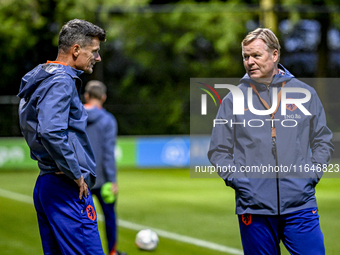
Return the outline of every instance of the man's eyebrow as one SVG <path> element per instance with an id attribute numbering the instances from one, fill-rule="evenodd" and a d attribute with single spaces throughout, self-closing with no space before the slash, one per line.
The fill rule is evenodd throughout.
<path id="1" fill-rule="evenodd" d="M 243 52 L 242 55 L 246 55 L 244 54 L 248 55 L 261 54 L 263 54 L 259 51 L 257 51 L 248 53 Z"/>

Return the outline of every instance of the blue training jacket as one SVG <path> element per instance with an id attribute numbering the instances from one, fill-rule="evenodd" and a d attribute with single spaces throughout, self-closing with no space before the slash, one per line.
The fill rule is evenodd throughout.
<path id="1" fill-rule="evenodd" d="M 19 107 L 19 114 L 20 126 L 31 152 L 31 158 L 38 161 L 38 165 L 40 169 L 40 175 L 61 171 L 72 179 L 78 179 L 82 175 L 90 188 L 94 185 L 96 177 L 94 156 L 86 131 L 87 114 L 82 104 L 79 96 L 81 85 L 81 81 L 79 77 L 83 72 L 61 64 L 53 63 L 39 65 L 28 73 L 22 79 L 20 89 L 18 95 L 21 99 Z"/>
<path id="2" fill-rule="evenodd" d="M 94 153 L 97 165 L 96 170 L 97 177 L 95 186 L 92 188 L 99 188 L 107 182 L 116 182 L 116 170 L 115 153 L 114 151 L 116 142 L 117 130 L 117 124 L 116 120 L 112 114 L 108 112 L 103 108 L 93 107 L 86 105 L 85 104 L 85 108 L 88 114 L 87 127 L 86 131 L 87 131 Z"/>
<path id="3" fill-rule="evenodd" d="M 235 189 L 236 197 L 236 214 L 250 214 L 275 215 L 286 214 L 307 208 L 316 207 L 315 188 L 323 173 L 322 168 L 328 164 L 335 146 L 331 143 L 332 133 L 326 125 L 326 119 L 324 110 L 315 90 L 311 87 L 295 78 L 280 64 L 280 73 L 274 76 L 270 86 L 253 82 L 246 73 L 238 87 L 242 90 L 245 100 L 245 110 L 244 115 L 233 115 L 233 98 L 232 93 L 228 93 L 218 111 L 216 119 L 223 119 L 225 124 L 216 124 L 212 132 L 210 147 L 208 153 L 209 160 L 216 168 L 219 174 L 224 180 L 226 185 Z M 281 104 L 275 116 L 276 140 L 277 159 L 273 152 L 270 115 L 255 115 L 248 108 L 248 94 L 249 83 L 254 84 L 259 94 L 270 106 L 273 101 L 272 90 L 276 87 L 279 93 L 283 82 L 287 82 L 283 88 L 304 88 L 311 92 L 311 99 L 303 105 L 312 115 L 305 115 L 295 104 L 287 105 L 286 115 L 281 115 Z M 258 110 L 267 110 L 253 91 L 252 98 L 254 108 Z M 301 93 L 287 93 L 287 98 L 305 98 L 305 94 Z"/>

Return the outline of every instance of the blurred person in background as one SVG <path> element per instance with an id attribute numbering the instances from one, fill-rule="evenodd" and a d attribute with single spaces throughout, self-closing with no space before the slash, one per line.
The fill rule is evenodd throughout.
<path id="1" fill-rule="evenodd" d="M 93 80 L 87 83 L 85 87 L 85 93 L 84 95 L 86 104 L 84 105 L 88 115 L 87 128 L 86 128 L 94 153 L 97 165 L 96 169 L 97 177 L 96 183 L 92 190 L 92 194 L 96 195 L 101 205 L 105 218 L 106 235 L 108 243 L 109 254 L 114 255 L 127 254 L 116 250 L 117 230 L 115 207 L 116 197 L 118 193 L 117 178 L 117 171 L 115 159 L 115 146 L 118 129 L 116 120 L 114 116 L 103 108 L 103 105 L 106 100 L 107 96 L 106 92 L 107 88 L 101 81 Z"/>
<path id="2" fill-rule="evenodd" d="M 30 149 L 32 159 L 37 160 L 40 171 L 33 193 L 34 205 L 37 212 L 40 233 L 44 254 L 69 255 L 83 254 L 100 255 L 104 254 L 98 230 L 96 213 L 90 189 L 96 181 L 95 160 L 86 132 L 87 114 L 80 99 L 81 81 L 79 77 L 83 72 L 92 73 L 94 65 L 102 60 L 99 54 L 100 42 L 105 41 L 106 33 L 102 28 L 84 20 L 75 19 L 66 23 L 62 28 L 59 34 L 58 53 L 56 61 L 48 61 L 44 64 L 39 65 L 23 77 L 18 95 L 21 99 L 19 109 L 20 128 Z"/>
<path id="3" fill-rule="evenodd" d="M 246 73 L 238 87 L 242 92 L 245 98 L 244 115 L 233 115 L 233 102 L 236 98 L 230 93 L 223 99 L 223 103 L 217 114 L 216 119 L 227 120 L 232 123 L 214 125 L 208 155 L 210 161 L 215 167 L 227 186 L 231 187 L 235 190 L 236 198 L 236 213 L 239 219 L 239 225 L 243 247 L 245 255 L 280 255 L 280 240 L 291 254 L 324 255 L 325 251 L 323 236 L 320 228 L 318 210 L 315 194 L 315 187 L 322 177 L 323 171 L 327 166 L 334 148 L 331 142 L 332 133 L 327 126 L 325 112 L 316 91 L 308 85 L 298 80 L 286 69 L 279 63 L 280 55 L 280 45 L 278 39 L 270 29 L 258 28 L 247 35 L 242 42 L 242 54 Z M 293 92 L 287 93 L 287 98 L 292 98 L 298 100 L 310 95 L 310 99 L 300 105 L 290 104 L 285 105 L 287 115 L 281 114 L 280 96 L 282 91 L 288 88 Z M 253 109 L 262 110 L 272 109 L 272 113 L 260 115 L 252 113 Z M 248 169 L 264 169 L 264 165 L 267 170 L 262 172 L 250 171 Z M 304 114 L 303 108 L 311 114 Z M 250 107 L 250 98 L 254 108 Z"/>

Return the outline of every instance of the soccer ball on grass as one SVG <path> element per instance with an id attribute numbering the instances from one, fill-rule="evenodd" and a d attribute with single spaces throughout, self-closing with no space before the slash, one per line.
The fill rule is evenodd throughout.
<path id="1" fill-rule="evenodd" d="M 136 236 L 135 242 L 138 248 L 142 250 L 152 251 L 152 250 L 156 249 L 157 245 L 158 245 L 159 239 L 156 233 L 153 231 L 149 229 L 144 229 L 140 231 L 139 231 Z"/>

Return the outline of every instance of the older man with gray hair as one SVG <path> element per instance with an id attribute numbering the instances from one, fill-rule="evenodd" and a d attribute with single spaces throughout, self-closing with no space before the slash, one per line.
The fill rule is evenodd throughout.
<path id="1" fill-rule="evenodd" d="M 236 212 L 238 216 L 244 255 L 280 255 L 280 240 L 291 254 L 325 255 L 323 236 L 320 228 L 318 211 L 315 193 L 315 187 L 320 180 L 323 172 L 329 161 L 334 148 L 331 142 L 332 133 L 327 126 L 324 109 L 316 92 L 313 88 L 298 80 L 286 69 L 279 63 L 280 55 L 280 45 L 278 39 L 270 29 L 258 28 L 247 35 L 242 42 L 242 55 L 246 73 L 238 87 L 243 93 L 246 99 L 244 107 L 245 111 L 243 115 L 233 115 L 233 97 L 230 92 L 224 99 L 215 119 L 230 119 L 233 125 L 227 124 L 217 125 L 213 128 L 208 156 L 212 164 L 229 171 L 219 171 L 220 177 L 224 180 L 226 185 L 231 187 L 235 190 L 236 198 Z M 290 92 L 287 97 L 295 99 L 303 98 L 304 94 L 298 91 L 307 91 L 311 96 L 310 100 L 303 105 L 311 115 L 306 114 L 296 105 L 286 105 L 287 109 L 292 112 L 289 116 L 281 114 L 281 92 L 287 88 Z M 262 111 L 272 109 L 270 114 L 258 115 L 249 110 L 250 101 L 254 109 Z M 288 118 L 293 120 L 293 125 L 281 125 Z M 250 171 L 250 169 L 261 169 L 266 171 Z M 250 121 L 252 125 L 242 125 Z M 255 126 L 253 120 L 259 121 Z"/>

